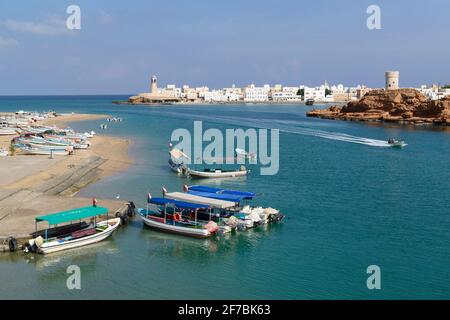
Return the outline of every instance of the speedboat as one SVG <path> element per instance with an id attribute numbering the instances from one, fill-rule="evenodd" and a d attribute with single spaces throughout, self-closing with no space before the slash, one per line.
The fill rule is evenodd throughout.
<path id="1" fill-rule="evenodd" d="M 235 151 L 236 157 L 242 157 L 246 159 L 254 159 L 256 158 L 256 154 L 253 153 L 249 153 L 244 150 L 245 149 L 236 148 Z"/>
<path id="2" fill-rule="evenodd" d="M 389 146 L 393 147 L 400 148 L 407 146 L 407 144 L 402 140 L 398 140 L 391 138 L 389 140 L 388 138 L 387 144 L 388 142 Z"/>

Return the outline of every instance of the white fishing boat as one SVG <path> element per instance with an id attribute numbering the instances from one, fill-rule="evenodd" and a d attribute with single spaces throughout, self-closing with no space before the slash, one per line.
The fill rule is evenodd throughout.
<path id="1" fill-rule="evenodd" d="M 5 127 L 0 127 L 0 136 L 5 135 L 17 135 L 18 133 L 17 134 L 17 129 L 13 128 Z"/>
<path id="2" fill-rule="evenodd" d="M 169 154 L 169 161 L 168 159 L 169 166 L 172 170 L 173 171 L 180 174 L 186 174 L 188 170 L 186 164 L 185 166 L 185 161 L 189 159 L 189 157 L 184 153 L 180 150 L 176 148 L 172 148 L 174 149 L 170 149 Z"/>
<path id="3" fill-rule="evenodd" d="M 19 141 L 22 143 L 31 147 L 37 150 L 41 149 L 42 150 L 64 151 L 68 151 L 69 152 L 73 151 L 74 147 L 70 146 L 62 146 L 50 145 L 40 144 L 36 144 L 32 142 L 25 142 Z"/>
<path id="4" fill-rule="evenodd" d="M 214 169 L 206 168 L 201 171 L 188 168 L 187 172 L 191 177 L 204 178 L 226 178 L 233 177 L 231 178 L 245 176 L 249 173 L 245 166 L 241 166 L 238 170 L 232 170 Z"/>
<path id="5" fill-rule="evenodd" d="M 24 249 L 25 252 L 33 252 L 45 254 L 76 248 L 96 243 L 105 239 L 111 235 L 120 225 L 120 218 L 109 219 L 96 223 L 96 217 L 103 215 L 107 215 L 108 211 L 107 208 L 93 206 L 91 207 L 85 207 L 49 215 L 36 217 L 36 226 L 38 222 L 45 221 L 49 223 L 49 226 L 68 222 L 77 221 L 84 219 L 94 219 L 94 222 L 90 224 L 80 224 L 75 226 L 75 231 L 70 230 L 70 225 L 65 228 L 63 232 L 54 232 L 50 229 L 46 229 L 42 236 L 40 235 L 29 241 L 28 245 Z M 35 234 L 39 233 L 36 230 Z"/>
<path id="6" fill-rule="evenodd" d="M 44 148 L 39 147 L 39 148 L 28 146 L 17 146 L 20 150 L 22 154 L 29 155 L 47 155 L 52 156 L 50 155 L 57 156 L 64 156 L 69 155 L 70 151 L 66 148 L 61 149 L 61 148 L 44 149 Z"/>
<path id="7" fill-rule="evenodd" d="M 160 231 L 198 238 L 206 238 L 211 236 L 217 232 L 219 228 L 215 222 L 211 221 L 205 223 L 197 221 L 197 210 L 209 210 L 209 206 L 202 204 L 189 203 L 165 198 L 150 198 L 149 196 L 147 207 L 138 209 L 138 212 L 144 223 L 147 226 Z M 149 206 L 157 208 L 149 209 Z"/>

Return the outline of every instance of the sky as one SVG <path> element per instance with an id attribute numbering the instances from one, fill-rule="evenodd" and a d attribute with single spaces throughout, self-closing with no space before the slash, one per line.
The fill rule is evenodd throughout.
<path id="1" fill-rule="evenodd" d="M 132 94 L 148 91 L 150 75 L 158 75 L 159 86 L 170 84 L 220 88 L 234 84 L 238 86 L 272 84 L 317 86 L 325 82 L 352 86 L 363 84 L 372 87 L 382 87 L 384 83 L 384 72 L 388 70 L 400 70 L 400 86 L 411 87 L 435 83 L 450 84 L 450 0 L 409 1 L 353 0 L 184 0 L 159 1 L 149 0 L 110 1 L 102 0 L 45 0 L 11 1 L 1 0 L 0 5 L 0 95 L 119 94 Z M 66 28 L 67 8 L 71 5 L 79 5 L 81 12 L 81 30 L 70 30 Z M 367 26 L 369 5 L 379 5 L 381 29 L 370 30 Z"/>

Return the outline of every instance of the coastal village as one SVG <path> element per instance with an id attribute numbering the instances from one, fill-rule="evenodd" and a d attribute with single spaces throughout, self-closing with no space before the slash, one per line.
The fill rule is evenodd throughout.
<path id="1" fill-rule="evenodd" d="M 220 89 L 211 89 L 206 86 L 196 87 L 192 87 L 185 85 L 178 87 L 174 84 L 168 84 L 165 88 L 158 87 L 158 82 L 157 78 L 154 74 L 150 80 L 149 92 L 145 92 L 134 96 L 129 97 L 128 101 L 118 101 L 115 103 L 134 104 L 153 104 L 192 103 L 196 104 L 203 103 L 207 103 L 211 104 L 218 103 L 294 103 L 303 103 L 309 101 L 315 103 L 344 103 L 361 99 L 367 93 L 381 88 L 370 88 L 364 85 L 358 85 L 354 87 L 342 85 L 344 84 L 331 85 L 326 82 L 320 86 L 310 87 L 305 85 L 293 86 L 285 86 L 281 84 L 257 86 L 255 84 L 251 84 L 242 88 L 234 85 Z M 436 100 L 441 99 L 450 94 L 450 86 L 427 85 L 423 85 L 419 88 L 414 88 L 419 92 L 430 100 Z M 399 71 L 387 71 L 386 75 L 392 83 L 390 89 L 398 88 Z"/>

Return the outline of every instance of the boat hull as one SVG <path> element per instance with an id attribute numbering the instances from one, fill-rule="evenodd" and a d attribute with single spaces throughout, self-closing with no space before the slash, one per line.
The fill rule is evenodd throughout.
<path id="1" fill-rule="evenodd" d="M 157 221 L 142 215 L 140 215 L 145 225 L 153 229 L 165 232 L 183 235 L 186 236 L 198 238 L 206 238 L 211 236 L 213 234 L 209 230 L 205 229 L 197 229 L 166 224 L 167 223 Z"/>
<path id="2" fill-rule="evenodd" d="M 102 241 L 108 237 L 119 227 L 120 223 L 120 218 L 115 218 L 113 219 L 109 219 L 108 222 L 113 222 L 113 225 L 109 225 L 107 229 L 99 233 L 79 239 L 71 240 L 65 242 L 59 243 L 58 241 L 54 241 L 46 243 L 39 247 L 39 251 L 43 254 L 47 254 L 65 250 L 72 249 L 96 243 Z M 106 225 L 108 221 L 104 221 L 97 224 L 99 226 Z"/>
<path id="3" fill-rule="evenodd" d="M 248 172 L 247 170 L 240 171 L 222 172 L 205 172 L 201 171 L 189 170 L 189 174 L 191 177 L 206 178 L 230 178 L 246 176 Z"/>

